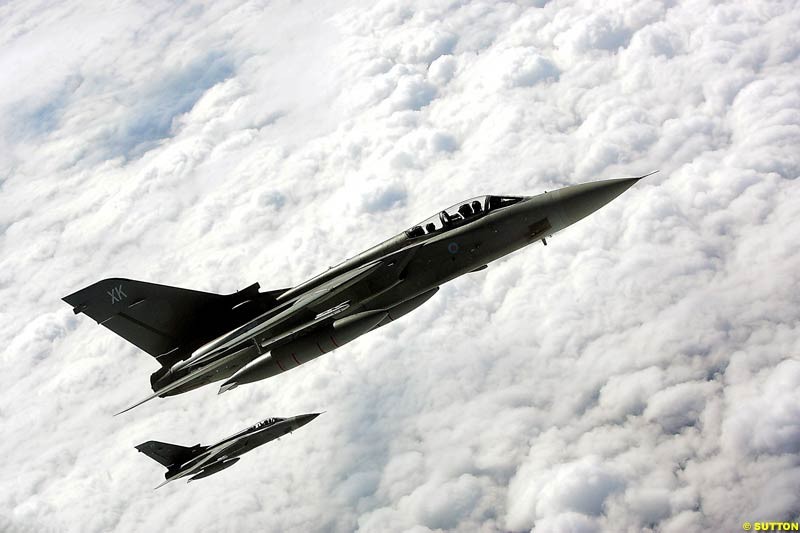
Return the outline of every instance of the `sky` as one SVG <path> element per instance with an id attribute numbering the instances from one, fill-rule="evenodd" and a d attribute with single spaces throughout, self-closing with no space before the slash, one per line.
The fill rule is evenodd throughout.
<path id="1" fill-rule="evenodd" d="M 475 532 L 740 531 L 745 521 L 800 521 L 800 136 L 800 5 L 790 1 L 576 1 L 186 2 L 11 2 L 0 4 L 0 457 L 0 530 L 9 532 L 452 531 Z M 217 396 L 217 386 L 150 402 L 118 417 L 111 415 L 147 395 L 156 361 L 63 303 L 60 298 L 105 277 L 124 277 L 225 294 L 259 281 L 263 290 L 291 287 L 462 199 L 485 194 L 532 194 L 593 180 L 637 175 L 660 169 L 600 211 L 550 239 L 449 283 L 415 312 L 297 370 Z M 132 447 L 152 439 L 186 445 L 213 442 L 265 418 L 323 411 L 327 413 L 293 434 L 253 451 L 232 468 L 196 483 L 175 482 L 153 492 L 165 470 Z"/>

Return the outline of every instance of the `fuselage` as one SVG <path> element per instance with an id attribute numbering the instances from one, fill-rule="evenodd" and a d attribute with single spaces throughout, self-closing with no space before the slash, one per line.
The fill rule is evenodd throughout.
<path id="1" fill-rule="evenodd" d="M 562 230 L 600 208 L 634 184 L 639 178 L 593 182 L 526 197 L 485 196 L 457 204 L 289 290 L 277 297 L 277 306 L 259 317 L 199 349 L 188 359 L 177 364 L 162 382 L 166 384 L 204 366 L 218 365 L 213 370 L 170 391 L 167 395 L 187 391 L 210 382 L 233 377 L 227 388 L 278 374 L 321 354 L 340 345 L 337 335 L 347 342 L 362 334 L 380 327 L 424 302 L 443 284 Z M 305 336 L 319 347 L 319 353 L 311 354 L 298 339 Z M 329 319 L 315 333 L 307 333 L 305 327 Z"/>

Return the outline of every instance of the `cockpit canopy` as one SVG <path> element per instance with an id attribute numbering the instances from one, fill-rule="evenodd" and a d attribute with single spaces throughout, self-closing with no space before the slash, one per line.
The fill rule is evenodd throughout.
<path id="1" fill-rule="evenodd" d="M 274 424 L 285 419 L 275 417 L 273 417 L 275 418 L 269 418 L 258 423 L 254 425 L 251 429 L 258 429 L 273 425 Z"/>
<path id="2" fill-rule="evenodd" d="M 413 238 L 457 227 L 473 221 L 484 216 L 488 213 L 514 204 L 521 201 L 524 197 L 500 196 L 492 196 L 486 195 L 467 200 L 454 205 L 409 228 L 405 233 L 409 238 Z"/>

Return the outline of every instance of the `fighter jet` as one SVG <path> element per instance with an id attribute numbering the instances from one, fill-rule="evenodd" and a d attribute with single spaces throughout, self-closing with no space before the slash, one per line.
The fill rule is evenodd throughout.
<path id="1" fill-rule="evenodd" d="M 646 176 L 604 180 L 566 187 L 534 196 L 482 196 L 459 202 L 383 242 L 294 287 L 260 292 L 258 283 L 227 296 L 117 278 L 103 280 L 63 298 L 77 313 L 84 313 L 154 357 L 162 367 L 151 375 L 153 394 L 121 412 L 126 411 L 151 399 L 182 393 L 212 382 L 224 380 L 220 392 L 280 374 L 336 349 L 411 312 L 436 294 L 442 284 L 468 273 L 482 271 L 491 262 L 535 242 L 543 241 L 601 208 Z"/>
<path id="2" fill-rule="evenodd" d="M 189 482 L 209 476 L 227 468 L 239 461 L 240 456 L 259 446 L 285 435 L 305 425 L 322 413 L 312 413 L 286 418 L 269 418 L 209 446 L 196 445 L 188 447 L 156 441 L 149 441 L 136 446 L 137 450 L 147 455 L 167 468 L 164 482 L 156 487 L 156 489 L 174 480 L 189 476 Z"/>

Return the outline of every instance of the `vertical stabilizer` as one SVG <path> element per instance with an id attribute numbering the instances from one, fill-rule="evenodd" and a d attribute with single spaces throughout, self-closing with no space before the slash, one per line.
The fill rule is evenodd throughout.
<path id="1" fill-rule="evenodd" d="M 136 449 L 168 468 L 174 465 L 183 463 L 195 455 L 200 446 L 188 447 L 156 441 L 149 441 L 136 446 Z"/>

